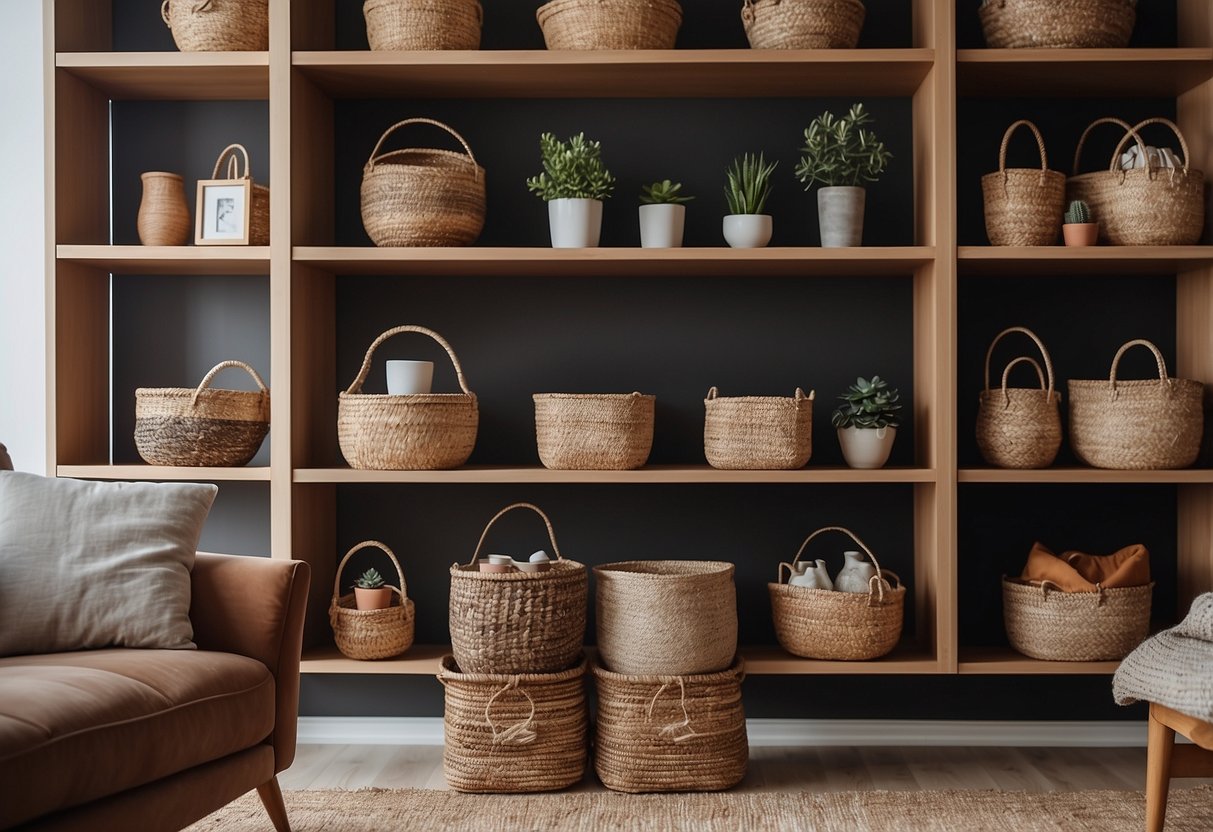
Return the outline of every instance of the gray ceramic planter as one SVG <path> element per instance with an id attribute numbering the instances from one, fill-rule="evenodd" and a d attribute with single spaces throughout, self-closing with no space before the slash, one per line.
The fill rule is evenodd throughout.
<path id="1" fill-rule="evenodd" d="M 865 201 L 865 189 L 857 186 L 822 187 L 817 194 L 821 243 L 822 247 L 854 247 L 862 245 L 863 222 Z"/>

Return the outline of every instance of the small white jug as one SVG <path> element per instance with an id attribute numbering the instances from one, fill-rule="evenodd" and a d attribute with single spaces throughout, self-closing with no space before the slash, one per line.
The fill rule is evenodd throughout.
<path id="1" fill-rule="evenodd" d="M 834 586 L 823 559 L 815 561 L 804 561 L 797 564 L 793 568 L 793 573 L 789 580 L 789 585 L 816 589 L 833 590 Z"/>
<path id="2" fill-rule="evenodd" d="M 838 574 L 834 586 L 839 591 L 859 593 L 868 593 L 870 589 L 869 581 L 877 574 L 875 565 L 865 559 L 859 551 L 845 551 L 844 556 L 844 565 Z"/>

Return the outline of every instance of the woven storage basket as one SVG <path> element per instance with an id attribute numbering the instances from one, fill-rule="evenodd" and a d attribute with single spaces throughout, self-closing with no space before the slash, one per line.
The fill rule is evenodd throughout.
<path id="1" fill-rule="evenodd" d="M 1004 134 L 999 153 L 999 170 L 981 177 L 987 235 L 993 245 L 1041 246 L 1055 244 L 1061 225 L 1064 211 L 1065 175 L 1049 169 L 1044 141 L 1036 126 L 1028 120 L 1020 120 L 1013 123 Z M 1027 126 L 1035 137 L 1041 160 L 1041 169 L 1006 168 L 1007 147 L 1012 133 L 1021 126 Z"/>
<path id="2" fill-rule="evenodd" d="M 164 0 L 161 7 L 162 19 L 170 29 L 178 49 L 183 52 L 212 51 L 268 51 L 268 0 Z"/>
<path id="3" fill-rule="evenodd" d="M 372 660 L 393 657 L 403 653 L 413 644 L 415 616 L 414 602 L 407 597 L 407 588 L 402 568 L 394 553 L 380 541 L 369 540 L 357 544 L 348 551 L 337 568 L 329 610 L 329 619 L 334 635 L 336 645 L 342 654 L 349 658 L 359 660 Z M 400 582 L 400 587 L 389 587 L 397 594 L 392 606 L 377 610 L 357 610 L 354 592 L 340 596 L 340 581 L 343 569 L 353 554 L 363 549 L 372 547 L 382 550 L 395 566 Z"/>
<path id="4" fill-rule="evenodd" d="M 476 396 L 469 389 L 460 364 L 452 348 L 440 335 L 423 327 L 407 325 L 388 329 L 371 344 L 356 378 L 347 390 L 338 396 L 338 438 L 343 456 L 352 468 L 388 470 L 430 470 L 456 468 L 466 462 L 474 447 L 478 426 L 478 404 Z M 388 339 L 405 331 L 427 335 L 441 345 L 451 359 L 462 392 L 395 395 L 361 393 L 376 349 Z"/>
<path id="5" fill-rule="evenodd" d="M 537 446 L 540 459 L 545 468 L 567 470 L 628 470 L 643 467 L 651 451 L 654 427 L 655 397 L 634 392 L 630 394 L 534 394 Z"/>
<path id="6" fill-rule="evenodd" d="M 138 388 L 135 392 L 135 443 L 141 458 L 151 465 L 231 467 L 246 465 L 256 454 L 269 430 L 270 420 L 270 394 L 261 378 L 251 366 L 241 361 L 224 361 L 212 368 L 196 388 Z M 209 385 L 218 373 L 229 367 L 240 367 L 250 374 L 259 387 L 259 392 L 212 389 Z"/>
<path id="7" fill-rule="evenodd" d="M 1191 466 L 1198 456 L 1203 430 L 1203 384 L 1197 381 L 1169 378 L 1163 355 L 1153 343 L 1138 338 L 1123 345 L 1115 355 L 1108 380 L 1069 380 L 1071 443 L 1076 456 L 1083 462 L 1094 467 L 1127 470 L 1175 469 Z M 1128 349 L 1138 345 L 1148 347 L 1154 354 L 1159 374 L 1159 380 L 1117 380 L 1117 370 L 1121 358 Z"/>
<path id="8" fill-rule="evenodd" d="M 745 0 L 741 14 L 747 37 L 752 48 L 803 49 L 822 49 L 853 48 L 857 46 L 865 17 L 865 8 L 861 0 Z"/>
<path id="9" fill-rule="evenodd" d="M 468 143 L 449 126 L 431 119 L 415 118 L 398 122 L 382 134 L 364 168 L 360 194 L 362 220 L 368 235 L 377 246 L 463 246 L 475 242 L 483 228 L 486 208 L 485 171 L 476 161 Z M 441 128 L 459 141 L 466 153 L 427 148 L 402 149 L 378 155 L 383 143 L 396 129 L 415 124 L 426 124 Z"/>
<path id="10" fill-rule="evenodd" d="M 768 584 L 777 639 L 782 647 L 792 654 L 814 659 L 860 661 L 878 658 L 891 652 L 900 639 L 903 624 L 905 588 L 896 574 L 881 568 L 873 552 L 851 531 L 842 527 L 824 527 L 812 533 L 804 542 L 791 564 L 781 563 L 777 570 L 777 582 Z M 878 570 L 870 581 L 868 594 L 794 586 L 784 583 L 784 569 L 790 574 L 813 539 L 830 530 L 848 535 L 866 554 Z"/>
<path id="11" fill-rule="evenodd" d="M 745 469 L 772 470 L 801 468 L 810 460 L 812 447 L 811 421 L 814 392 L 806 396 L 801 388 L 797 388 L 793 397 L 719 397 L 717 387 L 711 387 L 705 400 L 705 421 L 704 444 L 706 459 L 713 468 L 738 470 Z"/>
<path id="12" fill-rule="evenodd" d="M 562 558 L 551 522 L 541 509 L 529 503 L 515 503 L 501 510 L 486 525 L 469 564 L 451 566 L 449 624 L 455 661 L 464 672 L 508 674 L 530 672 L 550 673 L 565 670 L 574 664 L 583 648 L 587 613 L 588 571 L 583 564 Z M 489 530 L 505 514 L 519 508 L 533 510 L 544 521 L 555 558 L 547 572 L 480 573 L 479 558 Z"/>
<path id="13" fill-rule="evenodd" d="M 249 228 L 249 245 L 265 246 L 269 244 L 270 228 L 270 191 L 268 187 L 256 184 L 252 179 L 250 162 L 247 150 L 240 144 L 231 144 L 221 151 L 213 168 L 212 180 L 225 181 L 240 185 L 247 181 L 250 185 Z M 202 216 L 201 199 L 199 199 L 196 221 L 199 230 L 202 226 Z M 218 179 L 226 161 L 226 177 L 222 180 Z M 240 163 L 243 159 L 243 173 Z"/>
<path id="14" fill-rule="evenodd" d="M 718 791 L 734 787 L 744 778 L 748 760 L 748 746 L 741 689 L 745 666 L 739 657 L 724 672 L 696 675 L 623 675 L 595 665 L 593 669 L 598 694 L 594 758 L 596 772 L 606 788 L 629 793 L 695 791 Z"/>
<path id="15" fill-rule="evenodd" d="M 1055 392 L 1055 377 L 1050 355 L 1043 343 L 1035 333 L 1025 327 L 1010 327 L 999 333 L 991 343 L 986 355 L 984 371 L 984 390 L 980 393 L 976 425 L 976 439 L 982 457 L 988 464 L 1004 468 L 1029 469 L 1049 467 L 1056 458 L 1061 442 L 1060 394 Z M 1041 353 L 1048 376 L 1031 357 L 1021 356 L 1008 363 L 1003 371 L 1000 389 L 990 390 L 990 363 L 995 347 L 1002 338 L 1011 333 L 1021 333 L 1031 338 Z M 1024 362 L 1035 368 L 1040 384 L 1039 389 L 1007 388 L 1008 380 L 1012 367 Z"/>
<path id="16" fill-rule="evenodd" d="M 734 565 L 726 562 L 665 560 L 622 562 L 595 567 L 596 589 L 597 646 L 603 666 L 616 673 L 680 675 L 717 672 L 729 667 L 736 653 L 738 627 Z"/>
<path id="17" fill-rule="evenodd" d="M 587 665 L 584 655 L 574 667 L 557 673 L 483 674 L 463 672 L 452 656 L 445 656 L 438 677 L 445 689 L 445 738 L 443 760 L 446 782 L 455 791 L 478 793 L 508 793 L 557 791 L 582 781 L 588 756 L 588 712 L 585 689 Z"/>
<path id="18" fill-rule="evenodd" d="M 480 45 L 483 10 L 478 0 L 366 0 L 363 9 L 370 50 L 478 50 Z"/>
<path id="19" fill-rule="evenodd" d="M 538 9 L 536 14 L 548 50 L 606 50 L 673 49 L 682 19 L 681 5 L 674 0 L 553 0 Z"/>
<path id="20" fill-rule="evenodd" d="M 987 45 L 992 48 L 1049 47 L 1062 48 L 1114 48 L 1128 46 L 1135 22 L 1135 0 L 988 0 L 978 9 Z"/>
<path id="21" fill-rule="evenodd" d="M 1065 593 L 1050 582 L 1037 583 L 1004 577 L 1002 581 L 1005 625 L 1009 641 L 1014 649 L 1032 658 L 1055 661 L 1105 661 L 1122 659 L 1148 636 L 1153 584 L 1136 587 L 1108 589 L 1099 588 L 1097 592 Z"/>

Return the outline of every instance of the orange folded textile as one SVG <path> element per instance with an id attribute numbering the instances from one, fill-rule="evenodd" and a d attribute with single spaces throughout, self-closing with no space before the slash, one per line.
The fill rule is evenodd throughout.
<path id="1" fill-rule="evenodd" d="M 1065 559 L 1082 577 L 1107 589 L 1141 586 L 1147 585 L 1151 582 L 1148 550 L 1143 544 L 1135 544 L 1123 548 L 1111 554 L 1103 556 L 1091 555 L 1076 551 L 1070 551 L 1063 554 Z"/>
<path id="2" fill-rule="evenodd" d="M 1035 542 L 1029 555 L 1022 574 L 1021 579 L 1038 582 L 1048 581 L 1056 585 L 1066 592 L 1096 592 L 1097 588 L 1094 583 L 1088 580 L 1073 566 L 1058 556 L 1040 542 Z"/>

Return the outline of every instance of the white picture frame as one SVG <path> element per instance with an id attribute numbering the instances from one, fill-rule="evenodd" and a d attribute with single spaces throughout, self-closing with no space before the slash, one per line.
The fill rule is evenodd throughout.
<path id="1" fill-rule="evenodd" d="M 224 180 L 199 180 L 197 191 L 195 245 L 248 245 L 250 232 L 251 198 L 251 183 L 248 179 Z"/>

